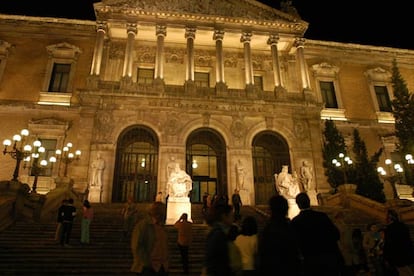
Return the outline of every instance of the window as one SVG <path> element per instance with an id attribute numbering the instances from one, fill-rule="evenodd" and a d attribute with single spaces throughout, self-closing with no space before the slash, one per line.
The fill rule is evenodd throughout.
<path id="1" fill-rule="evenodd" d="M 49 105 L 61 105 L 70 106 L 71 101 L 76 64 L 81 51 L 78 47 L 67 43 L 60 43 L 52 45 L 46 47 L 49 58 L 46 66 L 45 77 L 39 99 L 38 104 Z"/>
<path id="2" fill-rule="evenodd" d="M 194 81 L 197 87 L 209 87 L 209 73 L 203 72 L 195 72 L 194 75 Z"/>
<path id="3" fill-rule="evenodd" d="M 254 87 L 260 90 L 263 90 L 263 77 L 261 76 L 254 76 Z"/>
<path id="4" fill-rule="evenodd" d="M 379 111 L 384 112 L 392 112 L 392 108 L 391 103 L 389 96 L 388 91 L 386 86 L 374 86 L 374 88 L 378 104 L 379 108 Z"/>
<path id="5" fill-rule="evenodd" d="M 152 83 L 154 79 L 154 69 L 148 68 L 138 68 L 137 75 L 137 83 L 142 84 L 152 84 Z"/>
<path id="6" fill-rule="evenodd" d="M 335 93 L 334 83 L 331 81 L 321 81 L 319 82 L 320 86 L 320 89 L 323 100 L 323 101 L 325 104 L 325 108 L 338 108 L 338 106 Z"/>
<path id="7" fill-rule="evenodd" d="M 379 123 L 388 123 L 392 124 L 395 123 L 395 119 L 392 113 L 392 108 L 391 101 L 393 97 L 392 90 L 391 76 L 392 76 L 391 72 L 385 69 L 380 67 L 376 67 L 368 70 L 365 73 L 368 83 L 369 91 L 371 95 L 373 105 L 376 116 Z"/>
<path id="8" fill-rule="evenodd" d="M 69 77 L 71 66 L 70 64 L 63 64 L 55 63 L 53 67 L 53 69 L 50 83 L 48 91 L 53 92 L 67 92 Z"/>

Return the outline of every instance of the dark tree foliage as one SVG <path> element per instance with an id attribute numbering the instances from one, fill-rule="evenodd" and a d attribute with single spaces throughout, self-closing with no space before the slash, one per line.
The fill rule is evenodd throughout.
<path id="1" fill-rule="evenodd" d="M 357 186 L 356 193 L 360 195 L 382 203 L 385 202 L 385 195 L 383 191 L 383 184 L 380 178 L 376 169 L 379 158 L 382 153 L 383 149 L 378 150 L 370 159 L 368 155 L 365 142 L 361 138 L 358 130 L 354 128 L 353 135 L 353 165 L 355 176 L 354 182 Z"/>
<path id="2" fill-rule="evenodd" d="M 323 155 L 323 166 L 325 169 L 325 174 L 327 177 L 328 182 L 335 191 L 339 185 L 344 184 L 344 180 L 345 182 L 343 171 L 332 164 L 332 159 L 338 159 L 339 152 L 346 154 L 346 146 L 344 138 L 340 132 L 337 128 L 333 120 L 325 120 L 325 128 L 323 132 L 324 138 L 324 143 L 322 151 Z"/>
<path id="3" fill-rule="evenodd" d="M 399 141 L 397 148 L 401 156 L 401 160 L 404 160 L 405 155 L 409 153 L 414 154 L 414 100 L 413 95 L 409 93 L 406 83 L 400 73 L 396 60 L 394 58 L 392 65 L 392 83 L 394 98 L 392 101 L 393 115 L 395 119 L 395 134 Z M 414 185 L 414 180 L 412 170 L 404 162 L 404 169 L 407 181 L 409 184 Z"/>

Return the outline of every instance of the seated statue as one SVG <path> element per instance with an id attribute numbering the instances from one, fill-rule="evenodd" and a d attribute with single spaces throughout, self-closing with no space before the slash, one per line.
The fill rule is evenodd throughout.
<path id="1" fill-rule="evenodd" d="M 288 166 L 284 164 L 280 173 L 273 176 L 275 177 L 276 189 L 279 194 L 289 199 L 290 198 L 295 198 L 296 196 L 300 191 L 297 177 L 291 175 L 288 171 Z"/>
<path id="2" fill-rule="evenodd" d="M 167 183 L 167 193 L 169 197 L 188 197 L 189 192 L 192 190 L 192 180 L 191 178 L 184 170 L 180 169 L 180 167 L 178 163 L 175 164 L 175 168 L 170 174 Z"/>

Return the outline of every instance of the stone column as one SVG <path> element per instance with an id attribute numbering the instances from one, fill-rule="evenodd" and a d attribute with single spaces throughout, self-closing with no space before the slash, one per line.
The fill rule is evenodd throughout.
<path id="1" fill-rule="evenodd" d="M 186 81 L 194 81 L 194 41 L 195 37 L 196 29 L 197 28 L 187 27 L 186 26 L 185 37 L 187 41 L 187 60 L 186 77 Z"/>
<path id="2" fill-rule="evenodd" d="M 271 51 L 272 61 L 274 80 L 274 84 L 275 88 L 282 87 L 281 77 L 280 68 L 279 57 L 278 53 L 277 44 L 279 40 L 279 36 L 277 35 L 272 35 L 274 34 L 270 35 L 268 39 L 267 44 L 270 45 Z"/>
<path id="3" fill-rule="evenodd" d="M 244 47 L 244 54 L 245 68 L 245 72 L 246 86 L 250 86 L 254 85 L 253 70 L 252 62 L 251 57 L 251 47 L 250 43 L 251 41 L 252 33 L 248 32 L 244 32 L 241 37 L 240 42 L 243 43 Z"/>
<path id="4" fill-rule="evenodd" d="M 155 64 L 155 79 L 159 79 L 161 80 L 163 79 L 164 59 L 164 41 L 166 34 L 166 26 L 162 25 L 157 25 L 156 28 L 157 44 L 157 48 Z"/>
<path id="5" fill-rule="evenodd" d="M 305 39 L 303 38 L 296 38 L 295 43 L 295 47 L 297 47 L 297 59 L 299 63 L 300 70 L 302 83 L 302 89 L 305 90 L 309 90 L 310 88 L 310 84 L 308 72 L 306 63 L 304 55 L 304 49 Z"/>
<path id="6" fill-rule="evenodd" d="M 220 30 L 215 30 L 214 33 L 213 38 L 216 42 L 216 82 L 219 83 L 223 83 L 225 82 L 224 77 L 224 70 L 223 49 L 223 45 L 224 31 Z"/>
<path id="7" fill-rule="evenodd" d="M 91 70 L 89 75 L 96 75 L 96 76 L 100 75 L 100 71 L 102 59 L 103 48 L 105 35 L 106 33 L 107 26 L 106 22 L 100 22 L 102 21 L 98 22 L 96 27 L 97 29 L 97 36 L 95 44 L 94 52 Z"/>
<path id="8" fill-rule="evenodd" d="M 128 37 L 127 38 L 127 42 L 125 51 L 125 55 L 123 69 L 122 77 L 124 78 L 128 78 L 132 80 L 132 69 L 133 57 L 132 53 L 133 53 L 135 37 L 137 33 L 137 24 L 133 23 L 129 23 L 128 25 L 127 23 L 127 33 Z"/>

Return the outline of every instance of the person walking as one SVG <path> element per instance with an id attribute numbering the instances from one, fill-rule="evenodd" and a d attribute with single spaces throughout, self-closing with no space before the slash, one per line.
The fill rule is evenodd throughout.
<path id="1" fill-rule="evenodd" d="M 240 198 L 239 190 L 237 189 L 235 189 L 231 199 L 232 200 L 232 204 L 234 209 L 234 221 L 239 221 L 241 218 L 240 210 L 242 205 L 241 196 Z"/>
<path id="2" fill-rule="evenodd" d="M 229 247 L 228 243 L 229 241 L 228 233 L 233 221 L 232 207 L 227 204 L 217 202 L 211 206 L 207 221 L 208 224 L 211 228 L 207 236 L 206 241 L 205 256 L 202 274 L 210 276 L 232 275 L 232 271 L 230 262 Z"/>
<path id="3" fill-rule="evenodd" d="M 136 224 L 131 235 L 131 250 L 133 257 L 133 263 L 130 270 L 142 276 L 168 276 L 169 266 L 169 259 L 168 238 L 164 223 L 165 222 L 166 212 L 165 204 L 161 202 L 154 202 L 148 210 L 147 214 L 143 214 L 139 221 Z"/>
<path id="4" fill-rule="evenodd" d="M 74 202 L 73 198 L 69 198 L 71 199 L 68 199 L 68 204 L 64 205 L 61 211 L 62 221 L 62 230 L 61 234 L 60 243 L 62 246 L 69 247 L 69 243 L 74 219 L 76 216 L 76 207 L 72 204 L 74 204 Z"/>
<path id="5" fill-rule="evenodd" d="M 174 227 L 178 230 L 178 234 L 177 243 L 180 253 L 182 262 L 183 269 L 183 273 L 185 274 L 189 274 L 189 248 L 191 244 L 192 240 L 192 222 L 188 221 L 188 215 L 187 213 L 183 213 L 177 221 L 175 222 Z"/>
<path id="6" fill-rule="evenodd" d="M 81 244 L 89 244 L 90 242 L 90 225 L 93 219 L 94 215 L 94 210 L 88 200 L 84 200 L 82 208 L 83 211 L 82 215 L 81 226 L 81 238 L 80 240 Z"/>
<path id="7" fill-rule="evenodd" d="M 259 234 L 258 245 L 258 275 L 269 276 L 274 275 L 295 276 L 302 275 L 301 256 L 296 236 L 295 236 L 288 214 L 289 205 L 287 199 L 281 195 L 273 195 L 269 201 L 269 205 L 271 216 L 262 230 Z"/>
<path id="8" fill-rule="evenodd" d="M 414 263 L 414 250 L 412 241 L 410 236 L 410 232 L 408 226 L 404 222 L 400 221 L 398 214 L 395 210 L 389 209 L 387 212 L 387 224 L 384 231 L 384 236 L 383 255 L 388 271 L 394 270 L 394 274 L 388 274 L 390 275 L 409 276 L 413 276 L 414 274 L 412 267 Z"/>
<path id="9" fill-rule="evenodd" d="M 310 205 L 310 199 L 306 192 L 301 192 L 296 197 L 296 202 L 300 210 L 299 214 L 292 219 L 292 226 L 298 240 L 300 249 L 303 256 L 304 266 L 304 275 L 307 276 L 326 275 L 333 276 L 340 275 L 341 271 L 343 271 L 344 261 L 338 245 L 340 238 L 340 233 L 338 229 L 331 219 L 325 213 L 318 211 L 312 209 Z"/>
<path id="10" fill-rule="evenodd" d="M 256 263 L 258 248 L 258 227 L 257 222 L 255 217 L 251 216 L 247 216 L 242 221 L 240 234 L 236 238 L 234 242 L 240 251 L 242 263 L 242 276 L 252 276 L 256 275 Z"/>
<path id="11" fill-rule="evenodd" d="M 130 196 L 127 201 L 124 205 L 121 211 L 121 214 L 123 218 L 123 238 L 127 238 L 129 237 L 133 227 L 134 227 L 136 216 L 137 208 L 136 210 L 136 205 L 133 199 L 134 198 Z"/>

